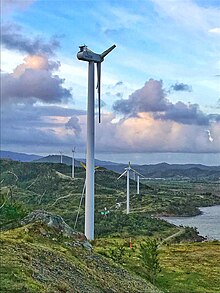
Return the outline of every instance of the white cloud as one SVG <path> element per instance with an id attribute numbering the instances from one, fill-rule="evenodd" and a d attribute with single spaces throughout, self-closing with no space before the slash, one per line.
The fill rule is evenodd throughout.
<path id="1" fill-rule="evenodd" d="M 7 72 L 9 73 L 13 72 L 14 68 L 16 68 L 18 64 L 20 64 L 22 63 L 24 59 L 27 54 L 10 50 L 6 49 L 2 47 L 1 50 L 1 69 L 3 72 Z"/>
<path id="2" fill-rule="evenodd" d="M 209 29 L 208 32 L 211 33 L 216 34 L 220 34 L 220 27 L 216 27 L 216 28 Z"/>
<path id="3" fill-rule="evenodd" d="M 159 11 L 164 14 L 168 16 L 177 22 L 177 24 L 182 25 L 187 28 L 206 32 L 212 27 L 218 26 L 220 17 L 220 10 L 212 7 L 204 7 L 197 5 L 194 1 L 190 0 L 178 1 L 180 0 L 170 0 L 166 1 L 156 0 L 151 0 L 156 6 Z"/>

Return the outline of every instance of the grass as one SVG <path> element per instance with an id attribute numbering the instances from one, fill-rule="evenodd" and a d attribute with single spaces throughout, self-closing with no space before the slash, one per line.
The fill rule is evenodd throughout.
<path id="1" fill-rule="evenodd" d="M 93 293 L 113 292 L 118 293 L 125 293 L 129 292 L 134 293 L 144 292 L 149 293 L 159 293 L 160 291 L 148 282 L 138 277 L 112 261 L 107 259 L 96 253 L 88 251 L 80 247 L 70 245 L 71 239 L 61 238 L 54 236 L 54 231 L 50 231 L 47 227 L 35 224 L 29 224 L 29 225 L 4 232 L 1 235 L 1 290 L 5 293 L 13 293 L 17 292 L 21 293 L 28 292 L 35 293 L 39 292 L 43 293 L 74 292 L 82 293 L 86 292 Z M 45 230 L 43 234 L 40 233 L 41 229 Z"/>
<path id="2" fill-rule="evenodd" d="M 157 283 L 165 292 L 174 293 L 215 293 L 220 292 L 220 242 L 214 241 L 216 242 L 191 243 L 185 244 L 171 245 L 163 248 L 160 255 L 161 266 L 163 268 L 161 273 L 158 278 Z"/>
<path id="3" fill-rule="evenodd" d="M 163 292 L 170 293 L 216 293 L 220 292 L 220 281 L 219 277 L 220 273 L 220 242 L 214 240 L 213 242 L 174 244 L 160 246 L 159 253 L 160 264 L 162 269 L 157 278 L 156 284 Z M 112 258 L 112 251 L 117 250 L 123 245 L 125 248 L 125 252 L 123 257 L 118 259 L 125 268 L 146 279 L 146 273 L 145 269 L 141 264 L 139 258 L 140 253 L 139 251 L 140 243 L 144 241 L 147 237 L 137 237 L 132 239 L 133 245 L 133 249 L 129 249 L 129 238 L 112 238 L 98 239 L 95 244 L 95 250 L 99 253 L 107 257 Z"/>
<path id="4" fill-rule="evenodd" d="M 182 182 L 166 181 L 150 181 L 141 186 L 141 196 L 137 197 L 135 182 L 131 180 L 131 212 L 128 216 L 124 212 L 126 205 L 126 179 L 116 180 L 118 175 L 111 171 L 101 168 L 96 173 L 95 223 L 96 237 L 100 237 L 94 243 L 95 254 L 90 254 L 82 250 L 69 247 L 64 243 L 69 240 L 47 237 L 31 232 L 24 227 L 11 230 L 2 233 L 1 269 L 2 279 L 1 289 L 5 292 L 55 292 L 84 292 L 80 286 L 85 285 L 85 291 L 92 287 L 94 292 L 157 292 L 146 281 L 146 272 L 139 262 L 139 245 L 147 237 L 154 237 L 161 241 L 178 231 L 177 227 L 157 219 L 151 215 L 164 214 L 173 214 L 186 215 L 197 214 L 199 206 L 220 203 L 219 186 L 214 183 Z M 81 168 L 76 168 L 76 180 L 68 177 L 71 173 L 71 167 L 63 164 L 36 164 L 7 161 L 2 161 L 1 169 L 2 185 L 0 206 L 5 202 L 1 210 L 0 221 L 4 227 L 10 228 L 29 212 L 35 209 L 45 209 L 63 217 L 67 223 L 73 227 L 85 177 L 85 171 Z M 220 293 L 220 282 L 218 277 L 220 273 L 220 247 L 219 242 L 208 242 L 206 243 L 189 243 L 162 245 L 160 249 L 160 259 L 162 270 L 157 279 L 157 284 L 164 292 L 175 293 Z M 84 211 L 82 206 L 77 229 L 83 231 Z M 106 207 L 110 210 L 110 214 L 105 219 L 100 213 Z M 129 249 L 129 240 L 132 236 L 133 250 Z M 56 199 L 62 196 L 69 196 L 55 203 Z M 121 202 L 121 208 L 116 209 L 116 202 Z M 15 173 L 18 177 L 17 182 L 14 175 L 8 171 Z M 187 238 L 184 233 L 180 237 Z M 112 256 L 118 264 L 111 260 Z M 131 273 L 125 273 L 124 268 Z"/>

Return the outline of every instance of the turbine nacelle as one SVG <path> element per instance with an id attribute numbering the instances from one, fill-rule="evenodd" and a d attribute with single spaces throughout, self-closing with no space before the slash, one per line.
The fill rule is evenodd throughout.
<path id="1" fill-rule="evenodd" d="M 89 62 L 93 62 L 97 64 L 97 88 L 96 86 L 98 93 L 98 116 L 99 124 L 101 121 L 101 64 L 104 60 L 104 57 L 112 51 L 116 46 L 117 45 L 112 45 L 111 47 L 104 51 L 100 54 L 95 53 L 91 50 L 85 45 L 81 46 L 79 46 L 80 50 L 77 54 L 77 58 L 80 60 Z"/>
<path id="2" fill-rule="evenodd" d="M 104 60 L 101 56 L 101 54 L 94 53 L 94 52 L 87 48 L 87 46 L 83 45 L 85 46 L 79 46 L 80 50 L 77 54 L 77 58 L 80 60 L 84 61 L 88 61 L 88 62 L 92 61 L 96 63 L 100 63 Z"/>
<path id="3" fill-rule="evenodd" d="M 85 45 L 79 47 L 80 49 L 80 50 L 77 54 L 77 58 L 80 60 L 84 61 L 88 61 L 88 62 L 92 61 L 96 63 L 101 63 L 104 59 L 104 57 L 112 51 L 116 46 L 116 45 L 111 46 L 111 47 L 103 52 L 104 53 L 99 54 L 95 53 L 91 50 Z"/>

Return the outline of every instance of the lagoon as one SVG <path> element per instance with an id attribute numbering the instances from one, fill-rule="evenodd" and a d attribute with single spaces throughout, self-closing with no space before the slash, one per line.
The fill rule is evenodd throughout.
<path id="1" fill-rule="evenodd" d="M 182 225 L 184 226 L 197 227 L 198 230 L 200 235 L 204 236 L 211 240 L 212 239 L 220 240 L 220 205 L 216 205 L 218 206 L 205 207 L 201 207 L 200 209 L 202 213 L 202 214 L 197 216 L 191 217 L 161 217 L 165 220 L 169 222 L 178 226 Z"/>

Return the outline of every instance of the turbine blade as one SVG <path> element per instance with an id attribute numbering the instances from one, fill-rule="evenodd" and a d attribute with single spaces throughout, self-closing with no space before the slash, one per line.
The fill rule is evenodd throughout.
<path id="1" fill-rule="evenodd" d="M 143 175 L 132 168 L 129 170 L 131 170 L 138 175 L 142 177 L 144 177 L 144 175 Z"/>
<path id="2" fill-rule="evenodd" d="M 81 162 L 80 161 L 80 165 L 86 170 L 86 165 Z"/>
<path id="3" fill-rule="evenodd" d="M 101 122 L 101 63 L 97 63 L 97 83 L 98 99 L 98 120 L 100 124 Z"/>
<path id="4" fill-rule="evenodd" d="M 116 46 L 117 45 L 114 45 L 112 46 L 108 49 L 104 51 L 104 52 L 100 54 L 101 58 L 103 58 L 113 50 Z"/>
<path id="5" fill-rule="evenodd" d="M 127 173 L 127 170 L 123 172 L 117 179 L 118 180 Z"/>

